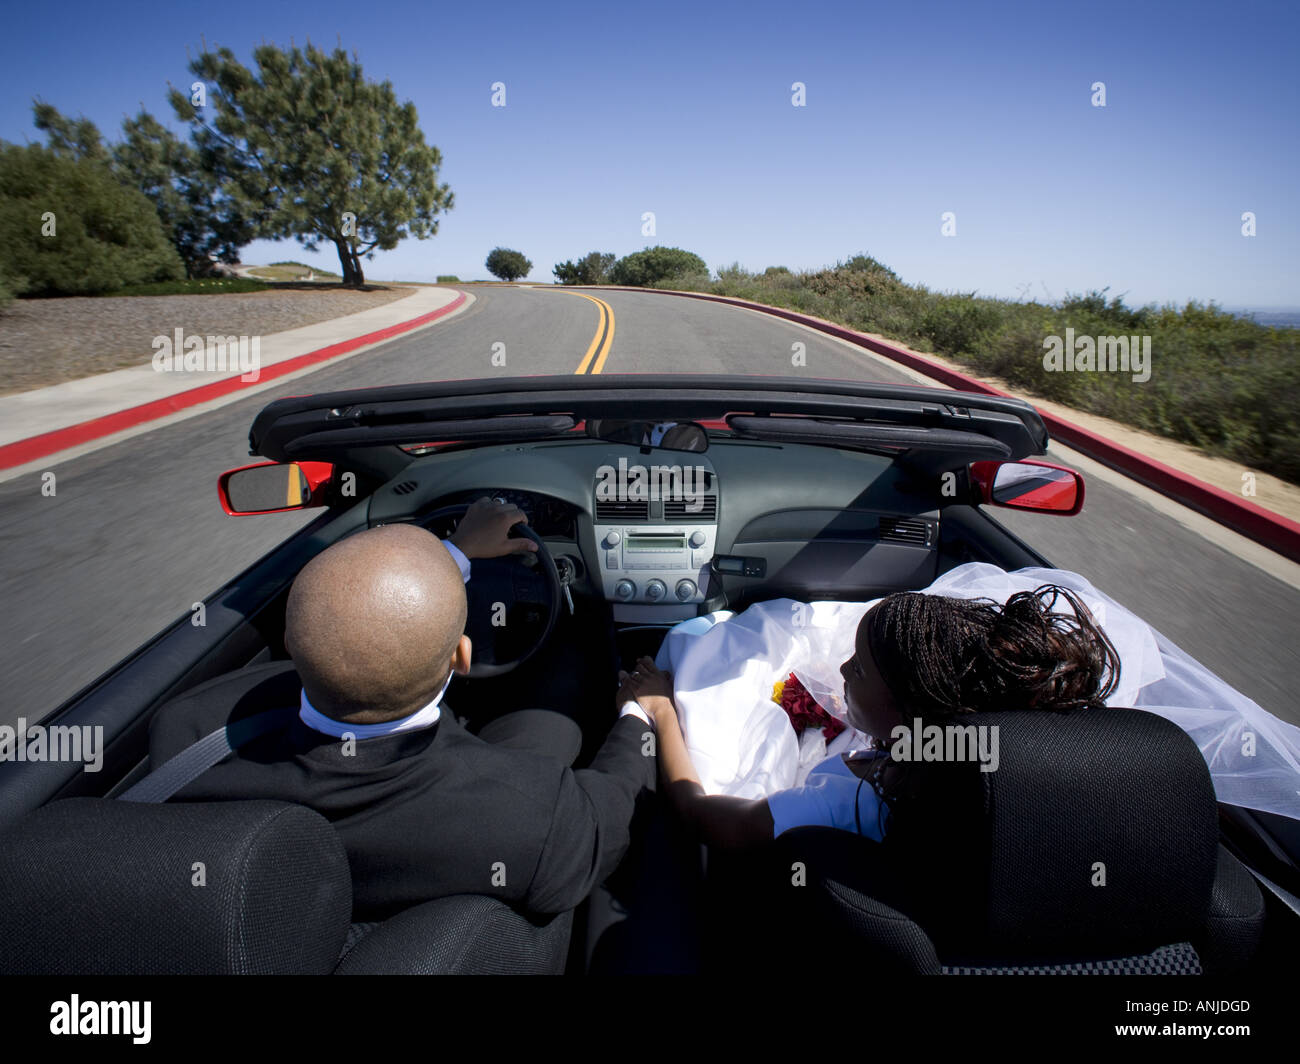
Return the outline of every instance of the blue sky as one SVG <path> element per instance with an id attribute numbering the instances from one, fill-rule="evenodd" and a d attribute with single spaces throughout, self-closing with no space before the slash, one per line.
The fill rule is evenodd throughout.
<path id="1" fill-rule="evenodd" d="M 358 54 L 367 77 L 391 80 L 399 98 L 415 102 L 427 141 L 439 147 L 456 202 L 431 241 L 411 240 L 365 264 L 368 278 L 485 277 L 485 254 L 498 244 L 522 249 L 534 263 L 531 279 L 549 281 L 554 263 L 595 249 L 624 254 L 655 243 L 686 247 L 716 266 L 816 268 L 862 251 L 930 288 L 1042 299 L 1107 286 L 1133 303 L 1212 299 L 1228 306 L 1300 306 L 1300 80 L 1294 66 L 1300 18 L 1295 4 L 960 3 L 518 4 L 451 5 L 353 2 L 75 3 L 14 6 L 6 14 L 6 61 L 0 75 L 0 139 L 40 140 L 30 120 L 33 96 L 95 121 L 110 140 L 140 103 L 178 129 L 165 102 L 166 82 L 188 86 L 187 56 L 206 42 L 231 47 L 245 62 L 258 42 L 341 44 Z M 245 262 L 298 259 L 337 269 L 337 256 L 286 242 L 250 245 Z M 505 82 L 507 107 L 491 107 L 491 84 Z M 1242 212 L 1256 213 L 1257 236 L 1241 236 Z M 1107 107 L 1090 105 L 1095 81 L 1105 82 Z M 642 236 L 642 213 L 655 212 L 657 235 Z M 806 84 L 806 107 L 790 104 L 795 81 Z M 942 214 L 956 215 L 956 236 L 941 236 Z"/>

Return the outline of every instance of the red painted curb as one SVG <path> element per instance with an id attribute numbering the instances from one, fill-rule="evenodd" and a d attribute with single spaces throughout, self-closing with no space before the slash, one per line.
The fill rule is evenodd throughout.
<path id="1" fill-rule="evenodd" d="M 262 370 L 257 381 L 244 382 L 238 375 L 191 389 L 174 395 L 77 424 L 0 446 L 0 469 L 12 468 L 220 397 L 242 389 L 262 384 L 308 366 L 327 361 L 363 346 L 399 335 L 440 318 L 463 304 L 467 296 L 459 292 L 455 301 L 424 315 L 270 365 Z"/>
<path id="2" fill-rule="evenodd" d="M 1204 515 L 1294 561 L 1300 561 L 1300 524 L 1206 483 L 1061 418 L 1039 410 L 1049 434 L 1091 458 Z M 955 388 L 983 394 L 1012 397 L 1008 394 L 969 376 L 840 325 L 794 311 L 734 298 L 704 293 L 656 289 L 598 286 L 607 290 L 662 293 L 733 305 L 793 321 L 861 346 Z"/>

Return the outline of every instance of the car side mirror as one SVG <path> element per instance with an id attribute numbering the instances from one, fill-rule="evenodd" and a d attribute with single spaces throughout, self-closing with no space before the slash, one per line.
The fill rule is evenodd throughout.
<path id="1" fill-rule="evenodd" d="M 228 471 L 219 478 L 218 493 L 224 511 L 229 515 L 250 515 L 322 507 L 327 504 L 326 487 L 333 477 L 334 465 L 327 462 L 297 462 L 293 463 L 261 463 Z"/>
<path id="2" fill-rule="evenodd" d="M 978 502 L 1007 508 L 1065 515 L 1076 515 L 1082 508 L 1085 494 L 1083 477 L 1078 472 L 1048 463 L 1029 461 L 981 461 L 970 464 L 970 472 Z"/>

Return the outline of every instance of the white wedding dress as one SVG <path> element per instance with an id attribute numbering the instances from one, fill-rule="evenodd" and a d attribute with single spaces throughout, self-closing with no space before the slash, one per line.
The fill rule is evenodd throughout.
<path id="1" fill-rule="evenodd" d="M 678 624 L 667 635 L 657 657 L 658 667 L 672 671 L 684 737 L 705 792 L 760 798 L 802 784 L 810 771 L 827 756 L 867 745 L 865 738 L 849 728 L 827 746 L 817 730 L 806 730 L 801 747 L 785 713 L 771 700 L 773 685 L 793 672 L 824 709 L 844 720 L 841 663 L 852 656 L 858 621 L 873 604 L 779 599 L 755 604 L 738 615 L 722 610 Z M 970 563 L 956 567 L 923 590 L 931 594 L 1005 601 L 1014 593 L 1053 583 L 1076 591 L 1113 642 L 1121 659 L 1119 686 L 1106 703 L 1118 707 L 1136 707 L 1164 716 L 1186 730 L 1206 757 L 1219 801 L 1300 819 L 1300 728 L 1278 719 L 1242 695 L 1082 577 L 1064 570 L 1028 568 L 1009 573 L 987 563 Z"/>

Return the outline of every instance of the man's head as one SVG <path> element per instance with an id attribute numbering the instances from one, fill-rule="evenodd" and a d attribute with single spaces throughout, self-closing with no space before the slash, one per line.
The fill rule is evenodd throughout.
<path id="1" fill-rule="evenodd" d="M 376 723 L 408 716 L 436 698 L 451 670 L 467 671 L 471 646 L 463 631 L 466 620 L 466 599 L 461 574 L 450 554 L 434 535 L 414 525 L 389 525 L 358 533 L 328 548 L 305 566 L 293 584 L 287 603 L 285 641 L 312 704 L 324 715 L 356 724 Z"/>

